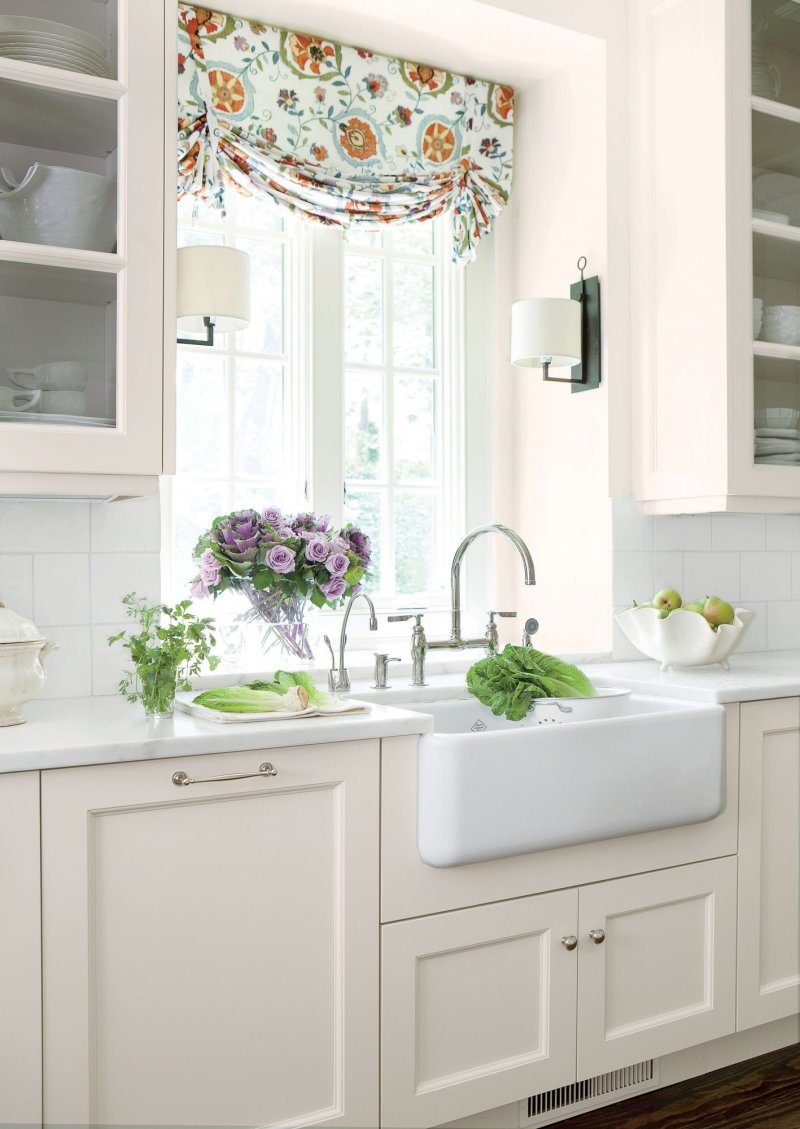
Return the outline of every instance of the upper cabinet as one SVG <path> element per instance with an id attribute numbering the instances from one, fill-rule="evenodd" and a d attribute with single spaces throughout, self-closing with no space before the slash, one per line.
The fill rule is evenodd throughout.
<path id="1" fill-rule="evenodd" d="M 170 318 L 165 315 L 165 244 L 174 247 L 173 233 L 165 228 L 165 172 L 168 150 L 165 108 L 165 6 L 157 0 L 55 0 L 6 0 L 0 12 L 0 333 L 4 352 L 0 365 L 0 493 L 145 493 L 165 469 L 163 418 L 164 373 L 171 368 Z"/>
<path id="2" fill-rule="evenodd" d="M 631 316 L 634 399 L 634 493 L 649 513 L 725 511 L 792 512 L 800 507 L 800 4 L 787 0 L 638 0 L 632 5 L 631 172 L 633 298 Z"/>

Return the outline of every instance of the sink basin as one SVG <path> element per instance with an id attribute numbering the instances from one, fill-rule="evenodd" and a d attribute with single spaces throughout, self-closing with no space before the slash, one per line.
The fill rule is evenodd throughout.
<path id="1" fill-rule="evenodd" d="M 433 867 L 449 867 L 711 820 L 723 807 L 724 707 L 605 692 L 595 707 L 613 716 L 583 718 L 578 709 L 566 714 L 551 703 L 539 704 L 521 723 L 498 718 L 475 700 L 418 703 L 413 707 L 434 717 L 434 732 L 420 737 L 418 757 L 418 851 L 423 862 Z M 566 706 L 579 704 L 577 699 L 565 699 Z"/>

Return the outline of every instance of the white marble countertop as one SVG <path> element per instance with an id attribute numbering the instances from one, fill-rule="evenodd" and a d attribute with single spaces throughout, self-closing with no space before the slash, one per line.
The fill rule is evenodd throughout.
<path id="1" fill-rule="evenodd" d="M 658 662 L 650 660 L 583 664 L 583 668 L 593 681 L 629 687 L 636 692 L 695 701 L 727 703 L 796 696 L 800 695 L 800 650 L 735 654 L 731 656 L 729 672 L 718 666 L 686 668 L 661 674 Z"/>
<path id="2" fill-rule="evenodd" d="M 148 722 L 140 705 L 131 705 L 118 696 L 63 700 L 31 701 L 22 707 L 28 721 L 24 724 L 0 729 L 0 773 L 246 750 L 260 750 L 330 742 L 370 739 L 427 732 L 432 728 L 431 716 L 371 703 L 368 713 L 281 721 L 220 724 L 203 720 L 178 711 L 172 721 Z"/>

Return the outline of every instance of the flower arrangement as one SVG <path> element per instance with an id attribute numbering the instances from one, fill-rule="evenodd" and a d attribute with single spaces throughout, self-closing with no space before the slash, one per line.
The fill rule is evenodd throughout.
<path id="1" fill-rule="evenodd" d="M 259 618 L 268 625 L 268 633 L 298 658 L 312 659 L 304 613 L 307 601 L 317 608 L 338 606 L 358 592 L 369 575 L 371 560 L 371 540 L 352 524 L 333 530 L 329 517 L 308 513 L 286 516 L 275 506 L 263 510 L 245 509 L 217 517 L 199 539 L 193 554 L 200 571 L 191 586 L 192 597 L 217 596 L 230 588 L 242 592 L 251 603 L 250 619 Z"/>

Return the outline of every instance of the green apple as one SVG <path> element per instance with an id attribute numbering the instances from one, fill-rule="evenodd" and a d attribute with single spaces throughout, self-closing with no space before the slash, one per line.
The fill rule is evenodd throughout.
<path id="1" fill-rule="evenodd" d="M 733 623 L 735 615 L 734 608 L 728 603 L 715 596 L 706 597 L 703 614 L 711 626 L 716 630 L 719 626 Z"/>
<path id="2" fill-rule="evenodd" d="M 656 594 L 653 600 L 653 606 L 662 611 L 662 618 L 664 618 L 682 605 L 682 599 L 679 593 L 673 589 L 663 589 Z"/>
<path id="3" fill-rule="evenodd" d="M 705 608 L 705 601 L 694 601 L 682 604 L 682 610 L 686 610 L 698 613 L 703 616 Z"/>

